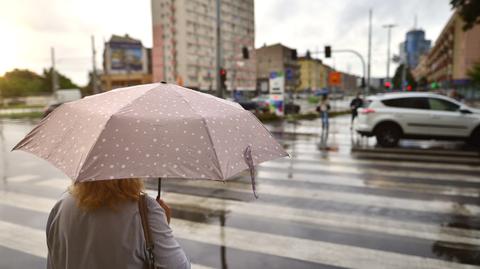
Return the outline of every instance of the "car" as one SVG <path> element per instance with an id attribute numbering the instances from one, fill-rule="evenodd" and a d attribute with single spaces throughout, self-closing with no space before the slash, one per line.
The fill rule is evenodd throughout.
<path id="1" fill-rule="evenodd" d="M 406 93 L 394 93 L 382 94 L 368 97 L 364 103 L 364 107 L 359 109 L 359 116 L 355 129 L 360 135 L 367 136 L 375 136 L 378 144 L 384 147 L 393 147 L 397 145 L 400 139 L 404 138 L 413 139 L 434 139 L 463 140 L 476 146 L 480 146 L 480 110 L 469 107 L 453 99 L 438 94 L 418 92 L 410 92 Z"/>

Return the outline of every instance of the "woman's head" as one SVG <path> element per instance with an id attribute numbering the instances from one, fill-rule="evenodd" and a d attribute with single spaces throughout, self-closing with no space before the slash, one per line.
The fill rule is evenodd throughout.
<path id="1" fill-rule="evenodd" d="M 86 210 L 93 210 L 102 207 L 107 207 L 114 209 L 121 203 L 129 201 L 137 201 L 139 197 L 140 193 L 143 189 L 143 181 L 140 179 L 119 179 L 115 180 L 105 180 L 76 183 L 70 187 L 70 191 L 77 201 L 79 207 Z"/>

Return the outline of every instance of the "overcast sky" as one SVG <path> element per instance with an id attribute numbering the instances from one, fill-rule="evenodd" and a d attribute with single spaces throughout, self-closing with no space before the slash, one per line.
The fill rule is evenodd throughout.
<path id="1" fill-rule="evenodd" d="M 92 65 L 90 35 L 95 35 L 97 52 L 97 67 L 101 67 L 102 62 L 103 40 L 109 39 L 112 34 L 128 34 L 133 37 L 141 39 L 145 46 L 152 46 L 150 0 L 0 0 L 0 75 L 14 68 L 26 68 L 39 72 L 50 65 L 50 47 L 55 47 L 58 69 L 79 84 L 86 84 L 87 74 Z M 399 25 L 392 30 L 392 53 L 398 54 L 398 44 L 404 40 L 406 32 L 413 28 L 415 13 L 418 18 L 418 26 L 426 31 L 427 39 L 435 40 L 452 13 L 448 0 L 279 0 L 256 0 L 255 5 L 256 47 L 266 44 L 282 43 L 298 50 L 301 56 L 307 50 L 323 50 L 323 45 L 331 45 L 333 49 L 355 49 L 367 58 L 368 30 L 368 9 L 373 8 L 372 76 L 386 76 L 387 32 L 381 25 L 392 23 Z M 351 54 L 334 54 L 334 58 L 324 61 L 340 70 L 354 73 L 360 75 L 362 71 L 360 61 Z M 393 75 L 395 66 L 390 68 Z"/>

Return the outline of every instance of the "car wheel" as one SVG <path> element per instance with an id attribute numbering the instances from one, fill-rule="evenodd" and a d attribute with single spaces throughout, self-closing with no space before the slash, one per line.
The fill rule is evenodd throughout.
<path id="1" fill-rule="evenodd" d="M 382 124 L 376 128 L 375 133 L 376 139 L 378 144 L 383 147 L 393 147 L 397 146 L 401 136 L 401 130 L 397 125 L 393 124 Z"/>
<path id="2" fill-rule="evenodd" d="M 478 147 L 480 147 L 480 127 L 476 128 L 470 137 L 468 142 L 472 145 Z"/>

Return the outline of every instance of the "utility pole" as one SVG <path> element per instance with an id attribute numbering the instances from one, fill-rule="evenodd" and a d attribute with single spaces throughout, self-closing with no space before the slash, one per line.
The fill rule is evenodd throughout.
<path id="1" fill-rule="evenodd" d="M 51 54 L 52 68 L 51 73 L 52 71 L 52 91 L 54 95 L 55 95 L 58 89 L 59 89 L 57 73 L 55 67 L 55 52 L 53 47 L 51 47 Z"/>
<path id="2" fill-rule="evenodd" d="M 386 82 L 390 82 L 390 54 L 391 36 L 391 29 L 397 26 L 394 24 L 386 24 L 388 25 L 383 25 L 384 28 L 387 28 L 388 33 L 387 42 L 387 67 Z"/>
<path id="3" fill-rule="evenodd" d="M 92 49 L 92 78 L 93 94 L 95 94 L 99 93 L 98 86 L 97 78 L 96 61 L 96 57 L 95 42 L 93 34 L 91 37 Z"/>
<path id="4" fill-rule="evenodd" d="M 217 97 L 223 98 L 223 91 L 222 86 L 220 80 L 220 70 L 222 67 L 222 63 L 221 58 L 222 54 L 221 29 L 221 16 L 220 18 L 221 12 L 221 0 L 216 0 L 216 54 L 216 77 Z"/>
<path id="5" fill-rule="evenodd" d="M 368 58 L 367 75 L 367 79 L 365 95 L 367 95 L 369 94 L 371 79 L 371 50 L 372 30 L 372 9 L 370 9 L 369 12 L 369 22 L 368 41 Z"/>

